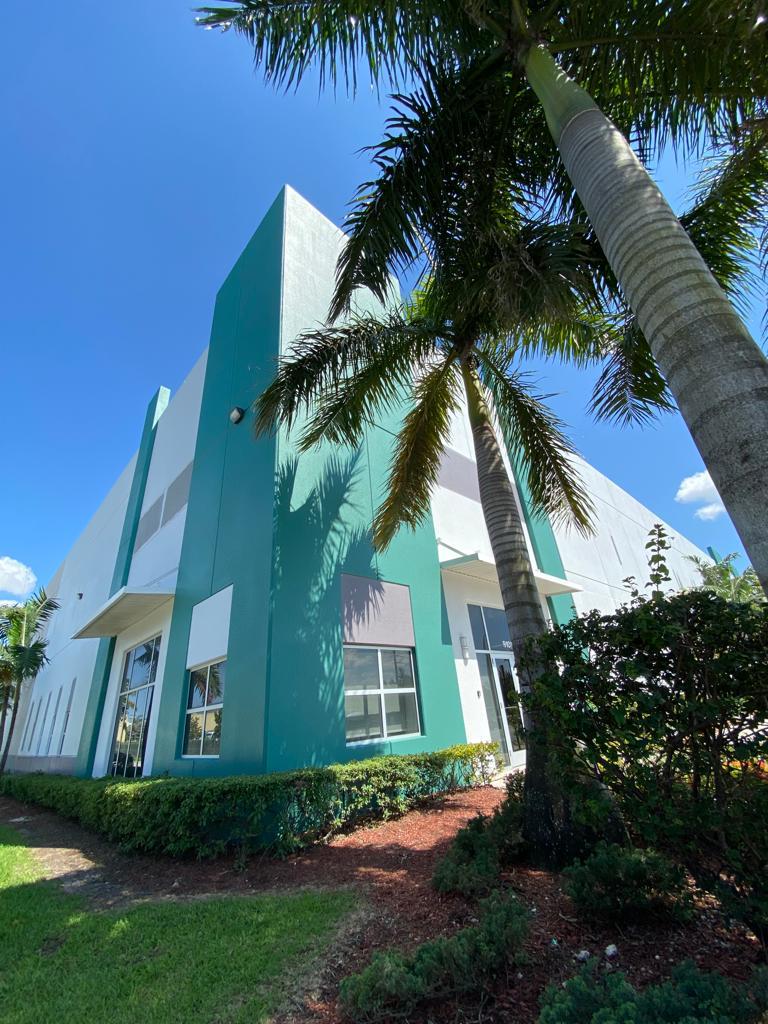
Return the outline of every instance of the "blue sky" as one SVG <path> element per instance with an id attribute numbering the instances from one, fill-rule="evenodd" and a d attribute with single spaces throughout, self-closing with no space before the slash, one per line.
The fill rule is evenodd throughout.
<path id="1" fill-rule="evenodd" d="M 136 0 L 130 5 L 80 0 L 63 15 L 44 17 L 32 32 L 26 7 L 12 4 L 4 11 L 0 55 L 0 120 L 4 144 L 0 175 L 0 316 L 4 441 L 0 530 L 0 594 L 15 596 L 32 579 L 11 563 L 29 567 L 41 583 L 49 579 L 136 447 L 147 402 L 160 383 L 176 388 L 208 341 L 215 291 L 284 181 L 290 183 L 337 224 L 368 165 L 359 148 L 378 140 L 387 108 L 366 88 L 353 100 L 319 94 L 311 84 L 291 95 L 277 94 L 254 75 L 244 41 L 197 28 L 188 2 Z M 652 429 L 628 431 L 592 423 L 583 412 L 588 385 L 584 374 L 549 366 L 541 380 L 585 457 L 695 542 L 729 552 L 740 545 L 726 516 L 706 522 L 694 516 L 696 505 L 674 501 L 680 481 L 704 468 L 679 418 L 670 415 Z M 679 194 L 685 178 L 671 163 L 662 169 L 662 181 L 673 197 Z"/>

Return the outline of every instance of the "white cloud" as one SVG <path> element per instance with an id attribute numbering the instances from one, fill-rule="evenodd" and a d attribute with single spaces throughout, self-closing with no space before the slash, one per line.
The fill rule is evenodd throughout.
<path id="1" fill-rule="evenodd" d="M 682 480 L 674 497 L 677 502 L 689 504 L 694 503 L 702 506 L 694 511 L 695 517 L 705 521 L 710 521 L 716 519 L 726 511 L 708 471 L 703 471 L 687 477 Z"/>
<path id="2" fill-rule="evenodd" d="M 722 502 L 718 501 L 717 502 L 709 503 L 695 510 L 694 515 L 697 518 L 704 521 L 710 521 L 719 517 L 725 510 Z"/>
<path id="3" fill-rule="evenodd" d="M 0 592 L 4 592 L 21 597 L 27 595 L 35 586 L 37 582 L 37 577 L 29 567 L 15 559 L 8 556 L 0 556 Z"/>

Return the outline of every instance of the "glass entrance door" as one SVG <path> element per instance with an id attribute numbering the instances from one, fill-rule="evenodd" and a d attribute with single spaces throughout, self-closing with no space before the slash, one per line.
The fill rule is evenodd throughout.
<path id="1" fill-rule="evenodd" d="M 511 764 L 513 754 L 525 749 L 524 734 L 520 707 L 515 698 L 517 690 L 511 641 L 504 610 L 469 604 L 468 611 L 481 679 L 483 697 L 492 741 L 498 744 L 505 764 Z"/>
<path id="2" fill-rule="evenodd" d="M 509 738 L 499 693 L 497 675 L 491 654 L 479 653 L 478 658 L 478 664 L 480 671 L 482 691 L 489 728 L 491 741 L 497 744 L 505 766 L 511 763 Z"/>
<path id="3" fill-rule="evenodd" d="M 525 744 L 520 707 L 518 703 L 513 699 L 513 695 L 517 692 L 517 688 L 511 659 L 507 657 L 495 657 L 494 661 L 499 684 L 499 688 L 504 702 L 506 720 L 508 724 L 511 747 L 513 751 L 525 750 Z"/>

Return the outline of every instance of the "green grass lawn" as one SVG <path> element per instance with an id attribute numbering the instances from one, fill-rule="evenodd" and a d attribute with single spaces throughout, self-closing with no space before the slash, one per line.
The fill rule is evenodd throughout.
<path id="1" fill-rule="evenodd" d="M 293 894 L 149 903 L 122 910 L 95 911 L 80 898 L 64 893 L 53 883 L 42 880 L 35 861 L 15 830 L 0 827 L 0 1020 L 5 1024 L 138 1024 L 225 1024 L 263 1022 L 273 1012 L 302 969 L 302 965 L 332 939 L 336 927 L 356 901 L 349 892 L 305 892 Z"/>

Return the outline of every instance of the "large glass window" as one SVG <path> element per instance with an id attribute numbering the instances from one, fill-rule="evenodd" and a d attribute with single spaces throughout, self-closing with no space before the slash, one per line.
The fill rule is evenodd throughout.
<path id="1" fill-rule="evenodd" d="M 383 648 L 344 646 L 344 675 L 346 738 L 349 743 L 370 739 L 392 737 L 420 733 L 417 696 L 412 651 L 406 648 Z"/>
<path id="2" fill-rule="evenodd" d="M 184 756 L 220 756 L 221 728 L 224 694 L 226 662 L 221 661 L 190 671 L 184 742 L 182 752 Z"/>
<path id="3" fill-rule="evenodd" d="M 132 778 L 140 777 L 143 773 L 146 742 L 160 647 L 160 635 L 129 650 L 124 657 L 110 768 L 110 775 Z"/>

